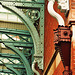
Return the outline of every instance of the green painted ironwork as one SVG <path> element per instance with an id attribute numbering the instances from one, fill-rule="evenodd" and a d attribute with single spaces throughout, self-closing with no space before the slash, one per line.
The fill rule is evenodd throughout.
<path id="1" fill-rule="evenodd" d="M 30 67 L 29 63 L 25 56 L 16 48 L 13 46 L 9 46 L 8 44 L 4 43 L 6 47 L 12 50 L 18 54 L 23 62 L 24 65 L 26 69 L 27 73 L 27 75 L 33 75 L 33 74 Z"/>
<path id="2" fill-rule="evenodd" d="M 27 17 L 28 16 L 26 16 L 20 11 L 15 7 L 10 6 L 12 7 L 8 6 L 4 6 L 5 8 L 9 8 L 9 10 L 11 10 L 13 12 L 22 20 L 29 30 L 32 36 L 34 43 L 34 47 L 35 53 L 37 53 L 36 49 L 40 50 L 39 49 L 39 36 L 37 31 L 36 30 L 36 29 L 33 24 Z M 21 15 L 21 16 L 20 17 L 20 15 Z M 29 26 L 28 27 L 28 25 L 29 25 Z M 36 47 L 36 45 L 37 45 L 37 46 Z"/>
<path id="3" fill-rule="evenodd" d="M 11 75 L 9 74 L 14 74 L 12 71 L 4 69 L 0 69 L 0 73 L 5 73 Z"/>
<path id="4" fill-rule="evenodd" d="M 43 70 L 44 68 L 43 64 L 44 62 L 43 63 L 44 53 L 44 5 L 45 1 L 43 0 L 32 0 L 28 1 L 26 0 L 5 0 L 7 1 L 0 0 L 1 5 L 8 10 L 12 12 L 20 18 L 21 20 L 27 27 L 28 28 L 33 40 L 34 46 L 34 59 L 37 63 L 38 61 L 38 67 Z M 33 15 L 26 16 L 28 15 L 24 12 L 26 10 L 28 14 L 28 12 L 27 10 L 36 10 L 39 12 L 37 13 L 33 13 L 30 11 L 29 14 L 31 13 Z M 25 39 L 24 38 L 20 36 L 20 37 L 22 40 L 21 39 L 22 43 L 24 39 L 26 41 L 28 39 Z M 35 18 L 37 16 L 36 20 L 32 21 L 32 18 L 29 17 L 34 17 Z M 11 39 L 11 37 L 7 35 L 11 40 L 16 41 L 13 39 Z M 22 8 L 22 12 L 21 10 Z"/>
<path id="5" fill-rule="evenodd" d="M 16 2 L 27 2 L 32 3 L 30 2 L 35 3 L 44 3 L 46 1 L 42 0 L 0 0 L 1 1 L 5 1 Z"/>
<path id="6" fill-rule="evenodd" d="M 21 73 L 13 68 L 12 66 L 8 65 L 5 66 L 12 71 L 17 75 L 21 75 Z"/>
<path id="7" fill-rule="evenodd" d="M 0 28 L 0 36 L 3 35 L 7 35 L 5 36 L 9 38 L 5 39 L 1 38 L 0 40 L 0 43 L 3 43 L 6 47 L 7 48 L 11 50 L 15 53 L 16 53 L 16 55 L 14 54 L 0 53 L 0 65 L 3 66 L 1 65 L 5 66 L 5 67 L 13 72 L 13 74 L 19 75 L 23 74 L 24 75 L 33 75 L 33 73 L 30 66 L 31 66 L 33 60 L 32 56 L 33 58 L 33 50 L 32 52 L 33 48 L 33 42 L 31 36 L 29 32 L 24 30 L 18 30 L 12 29 Z M 18 72 L 22 70 L 18 70 L 16 69 L 20 69 L 24 70 L 24 72 L 20 72 L 20 73 Z M 15 41 L 14 37 L 18 36 L 19 40 L 16 39 Z M 14 60 L 18 61 L 18 63 L 16 62 L 14 62 Z M 23 52 L 20 51 L 21 49 L 22 51 Z M 5 62 L 6 59 L 7 62 Z"/>
<path id="8" fill-rule="evenodd" d="M 30 33 L 28 32 L 30 31 L 22 30 L 12 29 L 4 28 L 0 28 L 0 32 L 3 33 L 11 34 L 11 33 L 15 35 L 18 34 L 16 35 L 21 35 L 24 36 L 22 35 L 26 36 L 30 36 L 31 37 Z"/>

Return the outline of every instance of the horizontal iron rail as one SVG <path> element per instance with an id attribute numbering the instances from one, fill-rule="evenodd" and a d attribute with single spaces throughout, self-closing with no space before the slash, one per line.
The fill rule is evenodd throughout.
<path id="1" fill-rule="evenodd" d="M 39 0 L 35 1 L 35 0 L 30 1 L 24 0 L 20 1 L 22 0 L 0 0 L 0 1 L 7 2 L 17 2 L 28 3 L 33 3 L 42 4 L 46 2 L 43 0 Z"/>
<path id="2" fill-rule="evenodd" d="M 15 60 L 16 59 L 20 59 L 20 57 L 18 55 L 14 54 L 2 53 L 0 53 L 0 58 L 13 58 Z M 26 55 L 24 56 L 28 56 L 30 55 Z"/>
<path id="3" fill-rule="evenodd" d="M 5 53 L 0 53 L 0 59 L 2 57 L 9 58 L 20 59 L 20 57 L 18 55 Z"/>
<path id="4" fill-rule="evenodd" d="M 13 68 L 18 69 L 25 69 L 24 65 L 20 64 L 9 64 L 5 63 L 5 64 L 4 63 L 0 63 L 0 66 L 5 65 L 3 66 L 7 65 L 5 66 L 13 66 Z"/>
<path id="5" fill-rule="evenodd" d="M 4 28 L 0 28 L 0 33 L 4 33 L 11 34 L 22 35 L 27 36 L 31 36 L 29 32 L 30 31 L 22 30 L 12 29 Z"/>
<path id="6" fill-rule="evenodd" d="M 4 73 L 15 74 L 13 72 L 7 69 L 0 69 L 0 73 Z"/>
<path id="7" fill-rule="evenodd" d="M 7 43 L 8 45 L 12 45 L 16 47 L 27 47 L 25 48 L 33 47 L 33 43 L 25 42 L 24 42 L 14 41 L 16 42 L 12 41 L 0 40 L 0 43 Z"/>
<path id="8" fill-rule="evenodd" d="M 24 8 L 22 7 L 29 9 L 27 8 L 32 8 L 35 9 L 33 8 L 39 9 L 43 7 L 44 7 L 44 5 L 45 3 L 32 2 L 21 2 L 9 1 L 0 1 L 1 4 L 8 6 L 15 6 L 20 8 Z M 41 1 L 42 0 L 40 0 L 40 1 Z"/>

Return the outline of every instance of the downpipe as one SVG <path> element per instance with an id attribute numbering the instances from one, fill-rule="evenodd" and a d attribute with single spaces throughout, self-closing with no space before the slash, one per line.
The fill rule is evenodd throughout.
<path id="1" fill-rule="evenodd" d="M 64 26 L 65 25 L 64 22 L 63 18 L 57 13 L 55 11 L 53 8 L 53 6 L 55 2 L 55 0 L 50 0 L 48 4 L 48 11 L 50 14 L 52 16 L 56 18 L 60 26 Z M 32 68 L 33 72 L 37 75 L 41 75 L 39 73 L 35 68 L 36 61 L 34 59 L 32 66 Z"/>
<path id="2" fill-rule="evenodd" d="M 53 8 L 53 6 L 55 2 L 55 0 L 49 0 L 48 4 L 48 8 L 47 6 L 49 14 L 55 18 L 56 18 L 60 26 L 64 26 L 65 25 L 64 22 L 63 18 L 56 12 L 55 11 Z"/>

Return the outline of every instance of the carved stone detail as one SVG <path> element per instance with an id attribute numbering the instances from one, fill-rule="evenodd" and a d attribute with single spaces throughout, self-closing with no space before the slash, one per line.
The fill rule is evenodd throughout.
<path id="1" fill-rule="evenodd" d="M 62 12 L 70 10 L 69 9 L 69 0 L 58 0 L 58 8 L 61 9 Z"/>
<path id="2" fill-rule="evenodd" d="M 37 57 L 35 57 L 35 60 L 38 64 L 39 69 L 41 69 L 42 71 L 43 67 L 43 59 L 42 58 L 44 57 L 40 56 L 39 58 Z"/>

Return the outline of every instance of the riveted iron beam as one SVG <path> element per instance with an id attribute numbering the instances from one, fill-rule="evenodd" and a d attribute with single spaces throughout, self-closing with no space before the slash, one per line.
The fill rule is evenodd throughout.
<path id="1" fill-rule="evenodd" d="M 20 59 L 20 57 L 18 55 L 5 53 L 0 53 L 0 59 L 2 57 L 9 58 Z"/>
<path id="2" fill-rule="evenodd" d="M 7 64 L 5 63 L 6 66 L 7 65 L 11 66 L 16 69 L 25 69 L 24 65 L 18 64 Z M 5 65 L 3 63 L 0 63 L 0 66 Z M 0 68 L 0 70 L 1 70 L 1 69 Z"/>
<path id="3" fill-rule="evenodd" d="M 11 45 L 12 47 L 12 45 L 16 47 L 24 47 L 28 48 L 29 47 L 33 47 L 33 44 L 24 44 L 20 43 L 22 44 L 18 43 L 8 43 L 8 45 Z"/>
<path id="4" fill-rule="evenodd" d="M 0 28 L 0 33 L 4 33 L 11 34 L 22 35 L 27 36 L 31 36 L 29 32 L 30 31 L 22 30 L 11 29 L 5 28 Z"/>
<path id="5" fill-rule="evenodd" d="M 15 74 L 13 72 L 7 69 L 0 69 L 0 73 L 4 73 Z"/>
<path id="6" fill-rule="evenodd" d="M 46 1 L 44 0 L 29 0 L 31 1 L 25 0 L 0 0 L 1 1 L 6 1 L 10 2 L 8 1 L 13 2 L 25 2 L 36 3 L 44 3 Z"/>
<path id="7" fill-rule="evenodd" d="M 37 7 L 38 4 L 38 7 L 43 7 L 40 5 L 45 4 L 45 2 L 41 0 L 39 1 L 24 1 L 26 0 L 22 1 L 16 1 L 12 0 L 14 1 L 10 0 L 0 0 L 0 2 L 5 4 L 6 5 L 19 6 L 30 7 L 30 6 L 33 7 Z M 9 5 L 9 3 L 10 3 L 10 4 Z M 27 6 L 27 4 L 28 4 L 28 5 Z"/>
<path id="8" fill-rule="evenodd" d="M 20 59 L 20 57 L 18 55 L 5 53 L 0 53 L 0 57 L 5 58 L 11 58 L 16 59 Z M 30 55 L 26 55 L 24 56 L 28 56 Z"/>
<path id="9" fill-rule="evenodd" d="M 3 5 L 10 6 L 22 7 L 31 8 L 40 8 L 45 6 L 42 4 L 36 3 L 32 3 L 24 2 L 26 3 L 20 2 L 8 2 L 0 1 Z"/>
<path id="10" fill-rule="evenodd" d="M 19 47 L 24 47 L 29 48 L 33 47 L 33 43 L 21 42 L 19 42 L 7 41 L 0 40 L 0 43 L 6 43 L 11 46 L 14 45 L 12 46 Z"/>

